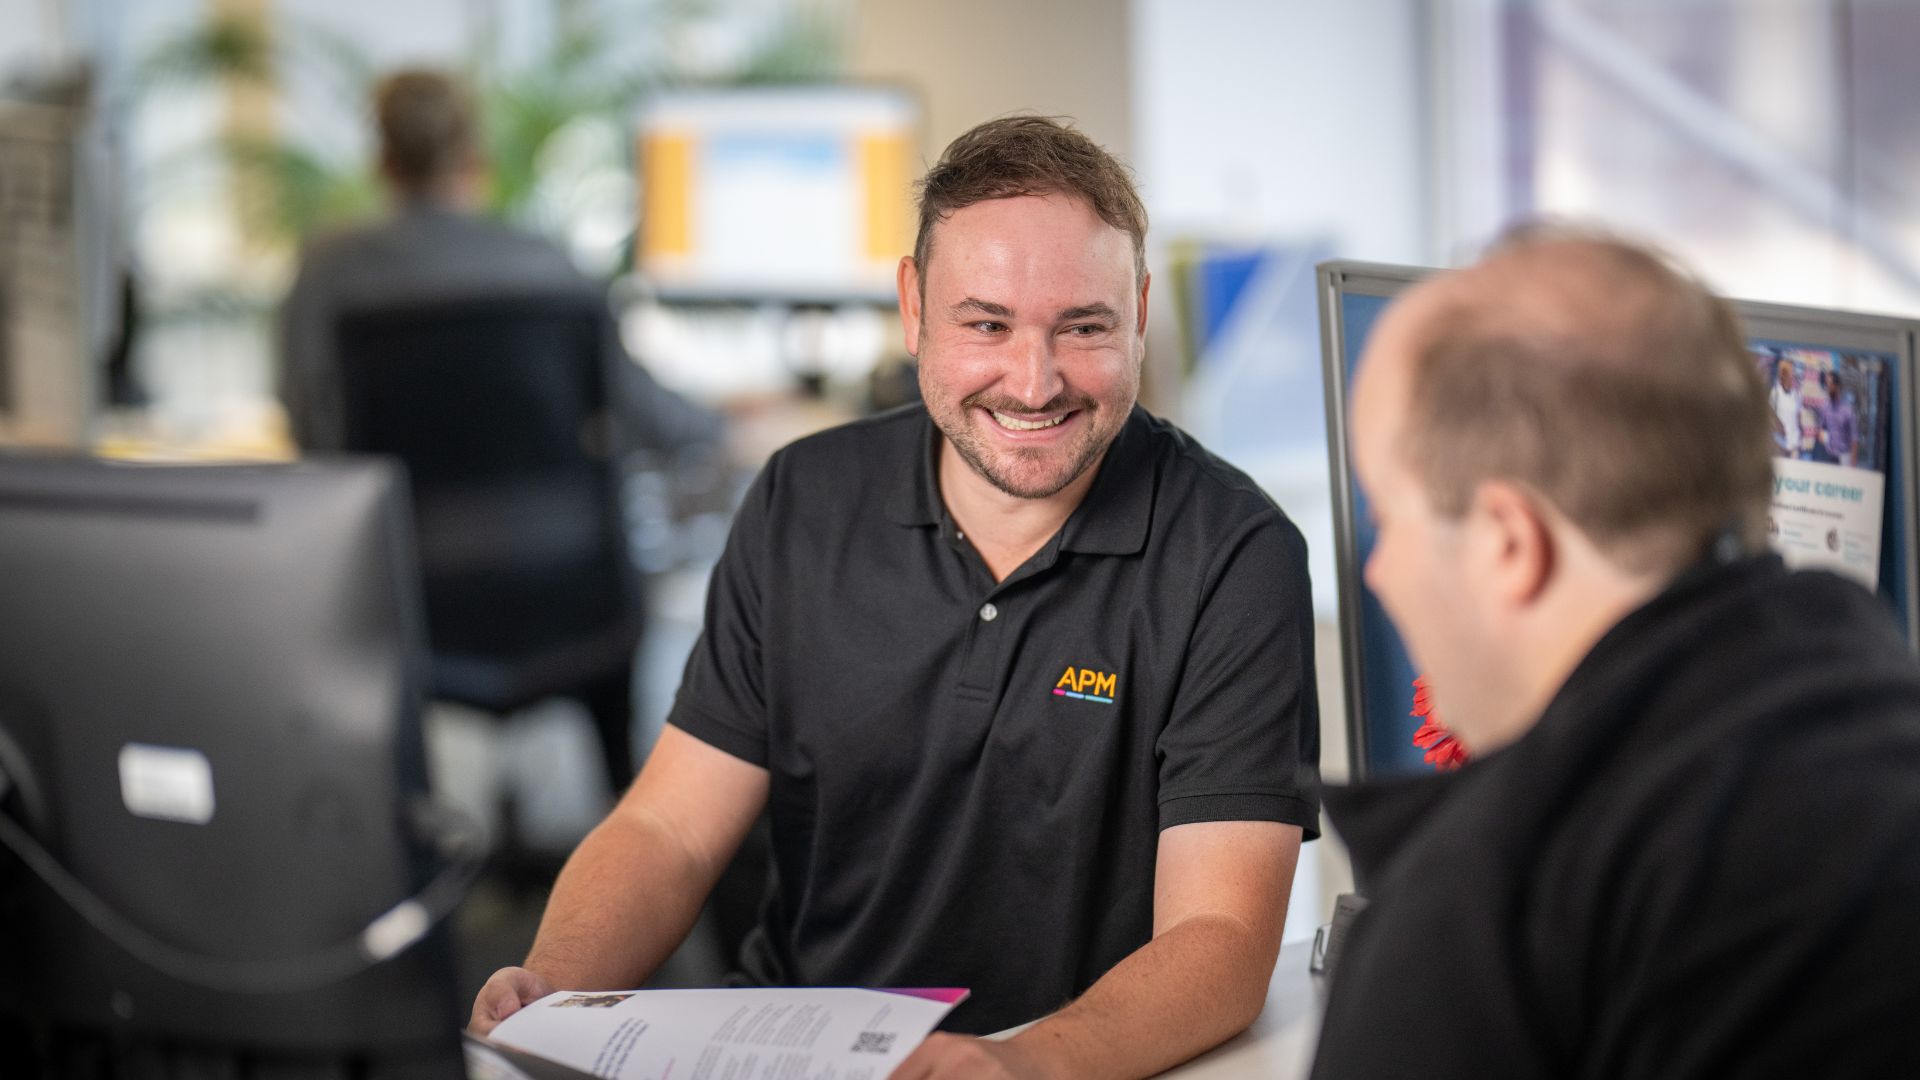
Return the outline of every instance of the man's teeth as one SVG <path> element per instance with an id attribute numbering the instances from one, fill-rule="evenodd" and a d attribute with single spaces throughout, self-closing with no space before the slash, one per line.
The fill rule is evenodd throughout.
<path id="1" fill-rule="evenodd" d="M 1064 421 L 1066 413 L 1048 420 L 1031 421 L 1023 420 L 1001 412 L 993 411 L 992 414 L 999 424 L 1011 430 L 1022 431 L 1029 431 L 1040 430 L 1055 426 Z"/>

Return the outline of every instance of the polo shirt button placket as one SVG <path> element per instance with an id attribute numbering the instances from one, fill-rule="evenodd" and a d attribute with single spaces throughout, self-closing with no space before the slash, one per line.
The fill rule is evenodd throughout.
<path id="1" fill-rule="evenodd" d="M 982 702 L 991 701 L 999 681 L 999 666 L 1002 661 L 1002 627 L 1006 625 L 1008 612 L 1003 601 L 983 600 L 974 610 L 966 635 L 960 675 L 961 695 Z"/>

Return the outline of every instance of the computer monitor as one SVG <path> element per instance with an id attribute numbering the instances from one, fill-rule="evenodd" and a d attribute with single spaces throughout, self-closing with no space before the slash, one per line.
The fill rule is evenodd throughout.
<path id="1" fill-rule="evenodd" d="M 1823 566 L 1848 573 L 1875 589 L 1920 652 L 1920 595 L 1916 539 L 1915 355 L 1920 323 L 1848 312 L 1736 301 L 1734 305 L 1758 366 L 1786 359 L 1802 380 L 1830 371 L 1843 372 L 1844 393 L 1855 406 L 1863 434 L 1849 461 L 1864 482 L 1833 485 L 1844 494 L 1826 499 L 1821 473 L 1841 466 L 1817 460 L 1812 445 L 1776 456 L 1776 479 L 1785 485 L 1774 501 L 1774 543 L 1792 565 Z M 1416 267 L 1332 260 L 1317 267 L 1333 492 L 1339 608 L 1350 769 L 1353 779 L 1427 769 L 1411 738 L 1418 723 L 1412 716 L 1414 667 L 1395 628 L 1361 575 L 1375 537 L 1348 455 L 1347 392 L 1369 333 L 1392 299 L 1433 270 Z M 1878 528 L 1859 516 L 1875 487 L 1880 491 Z M 1869 448 L 1863 432 L 1876 425 L 1886 436 Z"/>
<path id="2" fill-rule="evenodd" d="M 117 1063 L 121 1074 L 459 1075 L 462 1010 L 441 918 L 456 901 L 467 856 L 448 862 L 429 807 L 420 717 L 425 685 L 424 631 L 401 475 L 379 459 L 285 466 L 144 466 L 65 458 L 0 456 L 0 833 L 0 973 L 0 1026 L 29 1032 L 27 1045 L 0 1045 L 0 1074 L 11 1056 L 30 1056 L 29 1074 L 72 1075 L 83 1061 Z"/>
<path id="3" fill-rule="evenodd" d="M 665 300 L 764 304 L 770 299 L 810 305 L 893 303 L 898 256 L 913 247 L 915 222 L 911 195 L 921 106 L 912 91 L 897 86 L 835 84 L 663 89 L 649 95 L 638 113 L 636 154 L 642 181 L 635 268 L 655 294 Z"/>

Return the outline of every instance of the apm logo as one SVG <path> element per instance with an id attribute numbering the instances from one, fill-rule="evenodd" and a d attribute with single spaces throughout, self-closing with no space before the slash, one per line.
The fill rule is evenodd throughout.
<path id="1" fill-rule="evenodd" d="M 1084 700 L 1113 704 L 1117 685 L 1117 676 L 1111 673 L 1097 672 L 1091 669 L 1068 666 L 1058 681 L 1053 691 L 1055 695 Z"/>

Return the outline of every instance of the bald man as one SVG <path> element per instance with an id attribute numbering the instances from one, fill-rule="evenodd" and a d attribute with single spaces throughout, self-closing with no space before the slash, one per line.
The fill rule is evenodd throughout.
<path id="1" fill-rule="evenodd" d="M 1770 491 L 1771 410 L 1729 308 L 1658 255 L 1602 235 L 1538 228 L 1503 243 L 1478 265 L 1419 286 L 1391 308 L 1368 343 L 1352 396 L 1353 459 L 1379 530 L 1365 573 L 1428 678 L 1439 712 L 1475 757 L 1463 770 L 1328 793 L 1327 805 L 1370 900 L 1334 973 L 1316 1077 L 1920 1075 L 1920 930 L 1920 673 L 1887 610 L 1869 593 L 1831 574 L 1790 572 L 1763 548 Z"/>

